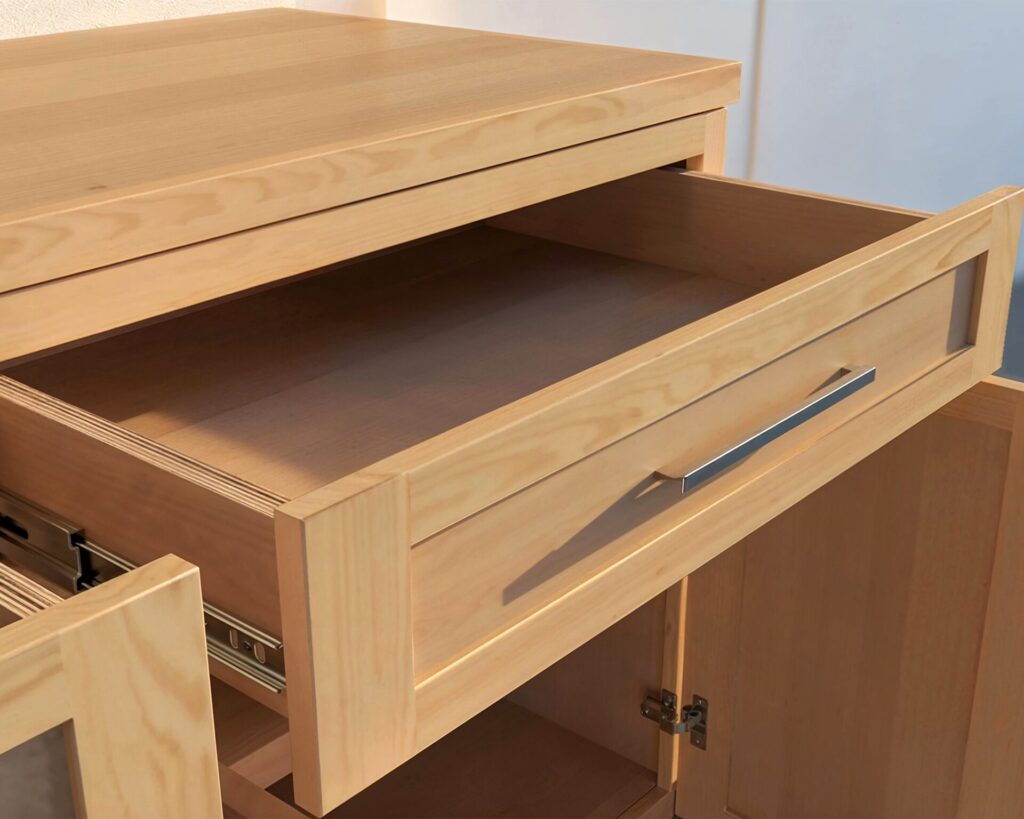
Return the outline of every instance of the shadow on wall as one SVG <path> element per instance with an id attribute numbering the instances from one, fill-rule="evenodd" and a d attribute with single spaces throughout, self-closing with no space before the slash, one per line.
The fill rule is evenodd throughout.
<path id="1" fill-rule="evenodd" d="M 1012 297 L 1009 320 L 1007 331 L 1004 358 L 1004 365 L 998 374 L 1004 376 L 1024 381 L 1024 278 L 1018 276 Z"/>

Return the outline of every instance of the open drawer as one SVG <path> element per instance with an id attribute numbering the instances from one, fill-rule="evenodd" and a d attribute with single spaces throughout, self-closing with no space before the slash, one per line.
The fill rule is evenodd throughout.
<path id="1" fill-rule="evenodd" d="M 263 634 L 283 638 L 287 691 L 263 699 L 289 717 L 296 801 L 322 815 L 469 719 L 998 367 L 1022 204 L 1021 191 L 1005 187 L 937 216 L 924 215 L 667 169 L 642 173 L 203 309 L 10 367 L 0 382 L 0 484 L 80 525 L 96 543 L 136 563 L 172 549 L 201 567 L 207 600 Z"/>
<path id="2" fill-rule="evenodd" d="M 222 813 L 197 568 L 169 555 L 68 600 L 30 570 L 0 558 L 0 790 L 3 794 L 0 817 L 22 816 L 213 817 Z M 9 552 L 9 542 L 0 539 L 0 555 Z"/>

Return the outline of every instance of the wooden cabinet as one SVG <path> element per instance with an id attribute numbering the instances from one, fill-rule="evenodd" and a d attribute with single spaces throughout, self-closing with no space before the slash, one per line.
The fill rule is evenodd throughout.
<path id="1" fill-rule="evenodd" d="M 10 129 L 45 134 L 58 168 L 30 186 L 15 166 L 4 172 L 6 218 L 0 231 L 0 486 L 67 521 L 128 566 L 172 552 L 200 567 L 221 713 L 249 715 L 271 733 L 252 750 L 244 716 L 221 728 L 221 756 L 234 810 L 264 810 L 265 788 L 290 772 L 278 794 L 311 812 L 394 810 L 417 803 L 474 816 L 529 809 L 576 815 L 669 815 L 686 745 L 638 713 L 648 692 L 707 697 L 714 719 L 733 720 L 747 700 L 688 685 L 693 647 L 705 640 L 710 675 L 732 648 L 693 631 L 698 578 L 729 564 L 792 507 L 985 378 L 999 365 L 1024 192 L 1005 186 L 936 216 L 722 178 L 726 109 L 738 91 L 737 63 L 276 9 L 11 43 L 0 50 L 25 84 L 49 94 L 14 107 Z M 436 782 L 458 776 L 462 756 L 478 784 L 454 796 Z M 11 155 L 30 167 L 38 150 L 12 138 Z M 712 605 L 741 604 L 746 587 L 725 589 Z"/>

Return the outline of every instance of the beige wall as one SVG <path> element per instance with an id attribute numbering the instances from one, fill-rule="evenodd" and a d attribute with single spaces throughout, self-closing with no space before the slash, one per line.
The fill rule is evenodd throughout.
<path id="1" fill-rule="evenodd" d="M 89 28 L 269 7 L 295 7 L 295 0 L 0 0 L 0 39 L 28 36 Z"/>

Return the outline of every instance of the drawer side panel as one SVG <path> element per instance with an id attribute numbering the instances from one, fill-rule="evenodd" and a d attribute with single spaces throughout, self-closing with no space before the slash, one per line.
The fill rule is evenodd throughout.
<path id="1" fill-rule="evenodd" d="M 83 528 L 90 539 L 138 565 L 172 552 L 200 566 L 207 601 L 275 635 L 281 635 L 272 513 L 277 500 L 255 488 L 241 485 L 194 462 L 189 462 L 116 426 L 35 391 L 5 377 L 0 377 L 0 485 Z"/>

